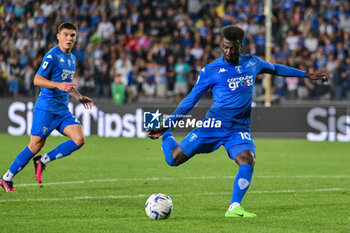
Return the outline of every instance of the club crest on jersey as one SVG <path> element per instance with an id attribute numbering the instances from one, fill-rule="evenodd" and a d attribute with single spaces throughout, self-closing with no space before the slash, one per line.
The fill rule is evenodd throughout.
<path id="1" fill-rule="evenodd" d="M 242 67 L 240 66 L 235 66 L 235 70 L 240 74 L 242 73 Z"/>
<path id="2" fill-rule="evenodd" d="M 48 130 L 48 128 L 44 126 L 42 129 L 42 133 L 43 135 L 47 134 Z"/>
<path id="3" fill-rule="evenodd" d="M 198 138 L 197 134 L 193 133 L 192 132 L 192 136 L 191 134 L 189 141 L 191 142 L 193 142 Z"/>

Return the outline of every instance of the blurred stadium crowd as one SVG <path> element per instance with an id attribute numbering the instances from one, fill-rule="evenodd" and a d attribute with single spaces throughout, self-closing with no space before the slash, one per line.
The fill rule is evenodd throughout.
<path id="1" fill-rule="evenodd" d="M 196 80 L 197 75 L 204 65 L 221 56 L 221 28 L 226 25 L 239 24 L 246 32 L 246 38 L 244 42 L 245 52 L 264 58 L 265 49 L 264 14 L 263 0 L 166 0 L 162 1 L 152 0 L 64 0 L 58 1 L 0 0 L 0 96 L 35 96 L 37 91 L 33 86 L 32 81 L 44 54 L 57 43 L 56 38 L 57 25 L 66 21 L 74 22 L 79 29 L 77 42 L 74 51 L 78 61 L 78 67 L 75 78 L 81 92 L 89 96 L 98 97 L 114 98 L 116 104 L 125 102 L 158 99 L 171 99 L 183 97 L 190 91 Z M 348 0 L 282 0 L 273 2 L 273 40 L 272 63 L 279 63 L 305 70 L 329 73 L 331 82 L 326 85 L 304 79 L 273 77 L 273 92 L 282 99 L 296 100 L 311 99 L 323 100 L 340 99 L 350 99 L 350 5 Z M 263 76 L 259 76 L 256 82 L 255 97 L 259 98 L 264 92 Z"/>

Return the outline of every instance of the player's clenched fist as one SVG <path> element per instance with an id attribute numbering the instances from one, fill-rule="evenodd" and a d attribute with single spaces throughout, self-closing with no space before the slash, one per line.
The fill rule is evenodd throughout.
<path id="1" fill-rule="evenodd" d="M 313 80 L 322 80 L 322 82 L 328 82 L 328 75 L 323 73 L 311 73 L 307 72 L 305 75 L 305 77 L 310 79 Z"/>
<path id="2" fill-rule="evenodd" d="M 158 139 L 168 128 L 161 127 L 160 129 L 149 129 L 147 132 L 147 136 L 152 139 Z"/>

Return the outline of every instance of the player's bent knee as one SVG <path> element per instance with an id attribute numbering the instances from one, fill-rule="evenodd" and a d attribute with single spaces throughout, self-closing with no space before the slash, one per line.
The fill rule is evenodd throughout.
<path id="1" fill-rule="evenodd" d="M 176 166 L 177 166 L 183 163 L 189 159 L 182 151 L 180 147 L 176 147 L 176 149 L 175 147 L 172 153 L 174 162 L 175 162 Z"/>
<path id="2" fill-rule="evenodd" d="M 77 137 L 72 139 L 77 146 L 82 147 L 85 143 L 85 137 Z"/>
<path id="3" fill-rule="evenodd" d="M 44 138 L 42 138 L 38 136 L 31 135 L 30 137 L 30 141 L 28 145 L 29 150 L 34 154 L 36 154 L 41 150 L 45 143 L 46 139 Z"/>
<path id="4" fill-rule="evenodd" d="M 165 159 L 168 165 L 171 166 L 178 166 L 172 158 L 170 158 L 166 157 Z"/>
<path id="5" fill-rule="evenodd" d="M 252 166 L 254 166 L 255 162 L 254 154 L 250 151 L 249 150 L 245 151 L 236 156 L 236 158 L 235 159 L 238 165 L 248 164 Z"/>
<path id="6" fill-rule="evenodd" d="M 33 154 L 36 154 L 41 150 L 42 146 L 40 145 L 36 145 L 34 144 L 30 145 L 32 144 L 28 145 L 28 147 Z"/>
<path id="7" fill-rule="evenodd" d="M 44 144 L 42 143 L 29 143 L 28 147 L 33 154 L 36 154 L 40 151 Z"/>

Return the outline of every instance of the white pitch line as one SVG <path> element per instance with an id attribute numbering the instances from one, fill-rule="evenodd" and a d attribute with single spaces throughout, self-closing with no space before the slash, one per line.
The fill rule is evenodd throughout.
<path id="1" fill-rule="evenodd" d="M 255 178 L 303 178 L 301 179 L 306 178 L 350 178 L 350 176 L 342 175 L 329 176 L 325 175 L 315 176 L 306 176 L 308 175 L 304 176 L 267 176 L 261 175 L 263 176 L 258 176 Z M 253 177 L 254 179 L 254 176 Z"/>
<path id="2" fill-rule="evenodd" d="M 149 196 L 149 194 L 141 194 L 137 195 L 119 195 L 97 196 L 81 196 L 61 198 L 45 198 L 23 199 L 18 199 L 0 200 L 0 203 L 13 202 L 26 202 L 49 201 L 66 201 L 83 200 L 87 200 L 110 199 L 117 199 L 140 198 L 145 198 Z M 295 193 L 314 192 L 318 192 L 341 191 L 349 191 L 350 189 L 342 188 L 330 188 L 326 189 L 319 189 L 297 190 L 270 190 L 252 191 L 247 193 L 252 194 L 265 194 L 286 193 Z M 205 196 L 226 195 L 230 195 L 230 192 L 207 192 L 203 193 L 199 193 L 179 194 L 174 194 L 170 196 L 184 197 L 189 196 Z"/>
<path id="3" fill-rule="evenodd" d="M 41 184 L 47 186 L 54 185 L 77 184 L 94 183 L 117 182 L 143 181 L 158 181 L 181 180 L 198 180 L 221 179 L 233 179 L 236 177 L 234 176 L 202 176 L 200 177 L 159 177 L 137 178 L 126 178 L 104 179 L 94 179 L 90 180 L 70 181 L 57 182 L 45 183 Z M 253 178 L 282 178 L 291 179 L 295 178 L 297 179 L 318 178 L 350 178 L 350 176 L 344 176 L 338 175 L 336 176 L 253 176 Z M 17 184 L 14 186 L 19 187 L 32 186 L 36 186 L 39 184 L 35 183 L 31 183 L 27 184 Z"/>

